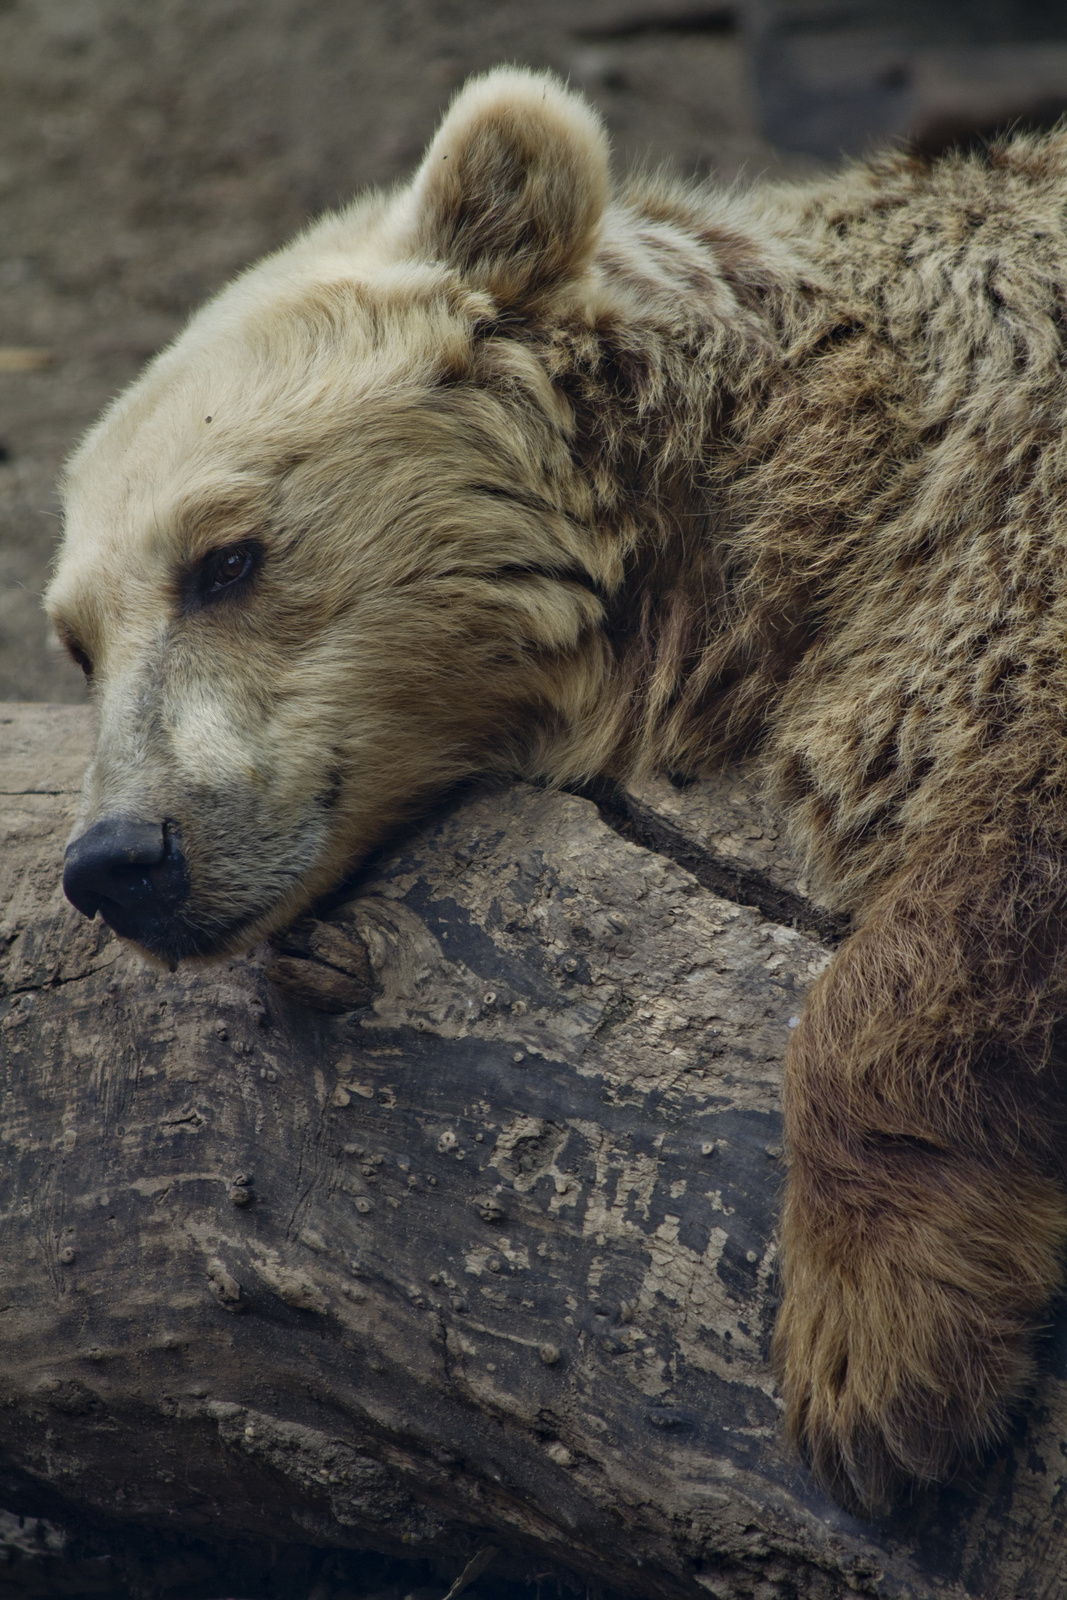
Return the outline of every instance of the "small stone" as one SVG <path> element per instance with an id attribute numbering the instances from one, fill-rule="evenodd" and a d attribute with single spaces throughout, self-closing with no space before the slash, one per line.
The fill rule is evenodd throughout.
<path id="1" fill-rule="evenodd" d="M 545 1343 L 541 1345 L 539 1352 L 540 1358 L 543 1364 L 550 1366 L 557 1364 L 561 1358 L 561 1351 L 555 1344 L 549 1343 Z"/>
<path id="2" fill-rule="evenodd" d="M 220 1305 L 228 1311 L 236 1311 L 243 1308 L 243 1299 L 240 1285 L 221 1260 L 215 1258 L 209 1261 L 207 1269 L 207 1279 L 209 1288 Z"/>
<path id="3" fill-rule="evenodd" d="M 70 1265 L 74 1263 L 76 1259 L 76 1253 L 73 1247 L 67 1246 L 60 1251 L 60 1261 L 65 1265 Z"/>

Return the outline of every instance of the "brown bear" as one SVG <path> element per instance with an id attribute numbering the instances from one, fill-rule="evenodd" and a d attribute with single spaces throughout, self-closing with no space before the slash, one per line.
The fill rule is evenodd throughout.
<path id="1" fill-rule="evenodd" d="M 1035 1333 L 1057 1284 L 1067 1223 L 1059 1092 L 1067 972 L 1067 133 L 1019 138 L 933 162 L 897 153 L 806 185 L 726 192 L 653 178 L 610 190 L 605 135 L 592 112 L 550 77 L 500 69 L 461 92 L 411 184 L 331 215 L 227 288 L 116 402 L 74 455 L 66 477 L 67 533 L 48 603 L 58 633 L 92 680 L 101 731 L 64 877 L 72 901 L 167 963 L 245 949 L 339 880 L 385 833 L 458 778 L 496 771 L 564 784 L 662 769 L 694 773 L 757 746 L 824 896 L 852 914 L 854 931 L 812 993 L 788 1054 L 784 1296 L 775 1350 L 790 1425 L 824 1483 L 857 1506 L 883 1506 L 903 1478 L 937 1479 L 1000 1432 L 1031 1371 Z"/>

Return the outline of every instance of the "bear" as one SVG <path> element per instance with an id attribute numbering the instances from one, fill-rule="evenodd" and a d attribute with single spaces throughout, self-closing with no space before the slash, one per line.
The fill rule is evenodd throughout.
<path id="1" fill-rule="evenodd" d="M 570 786 L 653 773 L 697 774 L 756 751 L 821 897 L 851 918 L 851 932 L 810 994 L 786 1056 L 787 1182 L 781 1228 L 783 1295 L 773 1349 L 790 1434 L 831 1494 L 866 1514 L 886 1507 L 908 1482 L 939 1481 L 1003 1434 L 1030 1378 L 1067 1231 L 1061 1110 L 1067 983 L 1067 131 L 1017 136 L 936 159 L 893 150 L 822 179 L 741 190 L 642 175 L 611 185 L 606 134 L 593 110 L 552 76 L 502 67 L 460 91 L 411 182 L 331 214 L 223 290 L 110 408 L 73 455 L 64 478 L 66 532 L 46 604 L 58 635 L 91 681 L 100 732 L 64 870 L 69 899 L 165 964 L 247 950 L 333 887 L 380 841 L 456 782 L 486 773 Z"/>

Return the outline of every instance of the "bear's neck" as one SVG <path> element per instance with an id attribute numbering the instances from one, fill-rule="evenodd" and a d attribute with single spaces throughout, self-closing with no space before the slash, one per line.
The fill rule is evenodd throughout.
<path id="1" fill-rule="evenodd" d="M 857 432 L 855 407 L 878 390 L 882 410 L 893 402 L 883 359 L 872 361 L 866 319 L 813 246 L 808 259 L 799 258 L 768 225 L 760 232 L 750 204 L 697 193 L 626 207 L 613 215 L 598 260 L 602 287 L 595 313 L 554 329 L 543 357 L 574 412 L 576 458 L 589 500 L 583 516 L 595 534 L 608 603 L 606 667 L 596 712 L 586 720 L 597 727 L 595 762 L 570 752 L 566 763 L 628 776 L 660 769 L 695 772 L 757 743 L 785 683 L 820 627 L 817 573 L 788 559 L 802 529 L 805 550 L 819 549 L 819 522 L 841 528 L 870 492 L 872 449 L 884 459 L 889 440 L 870 428 Z"/>

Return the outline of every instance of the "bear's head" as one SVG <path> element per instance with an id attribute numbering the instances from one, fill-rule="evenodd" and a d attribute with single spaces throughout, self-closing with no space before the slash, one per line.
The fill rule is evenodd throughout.
<path id="1" fill-rule="evenodd" d="M 399 822 L 436 792 L 473 772 L 523 768 L 532 746 L 582 722 L 605 667 L 603 596 L 618 580 L 611 552 L 593 530 L 588 488 L 572 459 L 569 412 L 530 342 L 507 337 L 509 324 L 589 318 L 593 259 L 607 197 L 607 142 L 593 112 L 549 77 L 504 68 L 468 85 L 456 99 L 412 184 L 330 216 L 227 288 L 113 405 L 76 452 L 65 475 L 66 535 L 46 604 L 59 636 L 90 678 L 100 729 L 63 880 L 72 902 L 165 962 L 244 949 L 331 887 Z"/>

